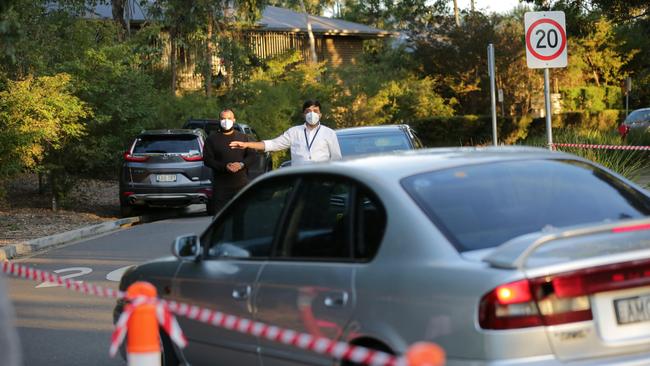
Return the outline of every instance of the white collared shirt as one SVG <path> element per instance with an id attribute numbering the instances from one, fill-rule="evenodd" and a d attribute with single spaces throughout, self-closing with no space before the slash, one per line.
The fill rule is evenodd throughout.
<path id="1" fill-rule="evenodd" d="M 332 129 L 322 125 L 310 130 L 304 125 L 298 125 L 290 128 L 281 135 L 271 140 L 263 140 L 265 147 L 265 151 L 277 151 L 289 148 L 291 149 L 291 165 L 298 165 L 331 160 L 339 160 L 342 158 L 338 141 L 336 134 Z"/>

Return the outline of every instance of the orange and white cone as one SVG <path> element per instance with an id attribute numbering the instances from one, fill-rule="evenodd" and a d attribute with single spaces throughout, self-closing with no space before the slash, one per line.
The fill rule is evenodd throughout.
<path id="1" fill-rule="evenodd" d="M 446 355 L 444 350 L 437 344 L 425 342 L 419 342 L 412 345 L 407 351 L 405 356 L 407 365 L 410 366 L 444 366 L 446 362 Z"/>
<path id="2" fill-rule="evenodd" d="M 155 303 L 149 302 L 140 305 L 134 308 L 128 320 L 128 328 L 126 349 L 127 353 L 127 364 L 130 366 L 161 366 L 161 352 L 159 328 L 158 329 L 157 307 Z M 136 282 L 127 289 L 127 298 L 131 298 L 146 297 L 155 299 L 158 295 L 155 287 L 149 283 L 145 282 Z"/>

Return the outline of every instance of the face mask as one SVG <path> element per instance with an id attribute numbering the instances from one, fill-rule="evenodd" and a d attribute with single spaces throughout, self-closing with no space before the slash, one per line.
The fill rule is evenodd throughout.
<path id="1" fill-rule="evenodd" d="M 314 112 L 310 112 L 305 115 L 305 119 L 307 123 L 311 125 L 315 125 L 319 123 L 320 117 L 320 115 Z"/>
<path id="2" fill-rule="evenodd" d="M 224 131 L 228 131 L 232 129 L 234 125 L 234 121 L 230 119 L 222 119 L 220 122 L 220 124 L 222 128 Z"/>

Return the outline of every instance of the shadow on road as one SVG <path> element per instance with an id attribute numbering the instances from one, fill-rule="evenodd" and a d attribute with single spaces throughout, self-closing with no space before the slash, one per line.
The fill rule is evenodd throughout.
<path id="1" fill-rule="evenodd" d="M 138 212 L 141 218 L 141 223 L 148 223 L 162 220 L 176 218 L 195 217 L 206 216 L 205 205 L 200 205 L 196 204 L 181 208 L 152 207 L 149 207 L 142 209 Z"/>

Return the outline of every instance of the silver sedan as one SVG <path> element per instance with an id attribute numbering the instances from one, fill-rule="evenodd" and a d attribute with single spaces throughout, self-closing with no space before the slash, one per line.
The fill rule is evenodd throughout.
<path id="1" fill-rule="evenodd" d="M 448 365 L 650 365 L 650 219 L 650 198 L 647 192 L 616 174 L 573 155 L 530 148 L 463 148 L 410 151 L 279 170 L 265 175 L 239 193 L 200 236 L 190 235 L 177 238 L 173 248 L 174 255 L 127 270 L 120 285 L 122 289 L 138 279 L 152 282 L 163 297 L 282 327 L 402 355 L 410 344 L 424 340 L 438 343 L 447 351 Z M 163 339 L 165 365 L 183 363 L 194 365 L 332 365 L 340 362 L 285 345 L 180 318 L 181 325 L 189 339 L 189 346 L 180 352 Z M 122 303 L 117 304 L 115 315 L 121 313 Z"/>

